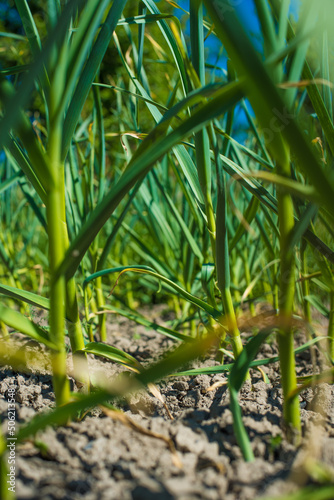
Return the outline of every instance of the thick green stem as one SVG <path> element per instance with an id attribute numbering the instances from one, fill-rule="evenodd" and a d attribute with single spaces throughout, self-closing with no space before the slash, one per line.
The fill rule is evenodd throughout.
<path id="1" fill-rule="evenodd" d="M 75 279 L 71 277 L 66 283 L 66 317 L 69 337 L 73 354 L 77 351 L 83 349 L 85 345 L 84 342 L 81 322 L 80 320 Z M 65 251 L 68 249 L 69 245 L 68 229 L 66 219 L 65 196 L 65 188 L 64 169 L 62 173 L 61 194 L 62 198 L 62 215 L 61 215 L 63 223 L 63 235 Z"/>
<path id="2" fill-rule="evenodd" d="M 280 360 L 281 381 L 282 385 L 284 400 L 283 414 L 284 420 L 287 426 L 287 432 L 289 440 L 297 444 L 300 442 L 301 425 L 300 420 L 300 412 L 298 395 L 291 398 L 289 396 L 292 391 L 297 388 L 296 379 L 294 349 L 294 340 L 293 333 L 289 331 L 285 333 L 279 332 L 277 337 L 279 350 Z"/>
<path id="3" fill-rule="evenodd" d="M 73 364 L 75 378 L 88 392 L 90 383 L 89 378 L 87 360 L 86 354 L 81 352 L 79 353 L 76 351 L 81 351 L 85 347 L 77 299 L 77 295 L 75 279 L 72 276 L 66 283 L 66 301 L 65 305 L 66 317 L 66 323 L 72 351 L 73 355 Z M 67 230 L 65 203 L 65 191 L 64 174 L 62 174 L 63 181 L 62 184 L 62 195 L 63 203 L 62 207 L 63 233 L 65 252 L 69 246 L 68 229 Z"/>
<path id="4" fill-rule="evenodd" d="M 56 62 L 56 53 L 53 54 L 54 72 L 51 80 L 49 110 L 50 123 L 48 148 L 50 183 L 50 187 L 47 191 L 47 201 L 46 199 L 49 245 L 49 254 L 51 281 L 50 302 L 50 323 L 51 335 L 57 342 L 59 354 L 55 357 L 54 366 L 54 378 L 56 385 L 61 385 L 61 379 L 66 376 L 66 361 L 63 354 L 65 350 L 65 317 L 67 321 L 68 332 L 72 350 L 75 378 L 88 389 L 89 383 L 86 355 L 81 353 L 75 354 L 84 348 L 84 342 L 76 295 L 76 285 L 73 277 L 67 283 L 64 275 L 55 279 L 55 273 L 64 258 L 69 245 L 68 229 L 66 219 L 64 160 L 61 155 L 63 136 L 63 115 L 60 111 L 62 107 L 62 90 L 65 84 L 66 70 L 67 45 L 65 43 L 58 55 L 58 59 Z M 69 391 L 68 385 L 63 382 L 64 388 L 59 387 L 59 402 L 69 397 L 65 395 Z"/>
<path id="5" fill-rule="evenodd" d="M 290 394 L 296 389 L 297 385 L 295 366 L 294 347 L 292 327 L 292 319 L 294 299 L 295 283 L 295 261 L 292 247 L 290 241 L 294 227 L 294 218 L 293 203 L 290 194 L 278 189 L 277 193 L 280 237 L 280 259 L 281 267 L 280 284 L 279 311 L 280 329 L 277 336 L 278 340 L 281 374 L 281 378 L 284 400 L 283 414 L 285 422 L 287 426 L 288 436 L 290 440 L 296 443 L 300 442 L 301 428 L 299 402 L 298 395 L 290 398 Z M 277 173 L 280 175 L 290 177 L 290 157 L 287 145 L 285 144 L 285 149 L 282 153 L 281 161 L 277 165 Z"/>
<path id="6" fill-rule="evenodd" d="M 65 302 L 66 298 L 65 277 L 62 275 L 56 279 L 56 271 L 65 257 L 66 243 L 64 236 L 66 230 L 65 211 L 64 176 L 64 166 L 61 160 L 62 128 L 62 117 L 58 112 L 59 101 L 64 82 L 63 58 L 61 57 L 59 63 L 59 70 L 55 71 L 50 91 L 50 102 L 49 106 L 50 122 L 48 149 L 48 173 L 50 177 L 50 184 L 46 196 L 46 211 L 48 228 L 49 248 L 50 290 L 50 309 L 49 322 L 51 338 L 57 347 L 57 351 L 52 354 L 53 385 L 58 406 L 65 404 L 69 401 L 70 395 L 69 382 L 67 378 L 65 343 Z M 62 54 L 66 54 L 63 49 Z"/>
<path id="7" fill-rule="evenodd" d="M 238 327 L 234 308 L 231 293 L 229 287 L 221 289 L 222 299 L 226 321 L 232 348 L 235 359 L 239 356 L 243 348 L 239 330 Z"/>
<path id="8" fill-rule="evenodd" d="M 102 307 L 104 304 L 104 297 L 102 287 L 102 279 L 103 278 L 99 277 L 95 280 L 95 289 L 97 305 L 99 311 L 101 311 Z M 99 325 L 100 339 L 103 343 L 107 341 L 106 320 L 106 314 L 100 314 L 99 317 Z"/>
<path id="9" fill-rule="evenodd" d="M 83 338 L 81 322 L 80 320 L 78 307 L 76 291 L 76 285 L 73 278 L 67 282 L 66 287 L 66 316 L 69 336 L 73 353 L 84 348 L 85 344 Z"/>
<path id="10" fill-rule="evenodd" d="M 195 135 L 196 161 L 199 181 L 203 195 L 205 206 L 205 212 L 207 219 L 207 229 L 209 233 L 210 240 L 213 259 L 215 259 L 216 249 L 216 226 L 215 217 L 211 195 L 211 167 L 208 136 L 207 132 L 205 129 Z"/>
<path id="11" fill-rule="evenodd" d="M 63 231 L 60 210 L 62 198 L 58 183 L 57 183 L 48 195 L 47 204 L 47 213 L 49 244 L 49 264 L 51 277 L 50 298 L 50 336 L 57 346 L 57 352 L 52 355 L 53 383 L 57 405 L 62 405 L 68 402 L 70 394 L 69 389 L 69 384 L 66 373 L 65 332 L 64 326 L 65 310 L 65 278 L 62 276 L 55 280 L 54 277 L 58 266 L 63 260 L 65 253 L 63 241 Z M 54 161 L 54 156 L 50 155 L 51 162 Z M 58 163 L 55 168 L 59 168 Z M 51 147 L 49 152 L 52 153 Z"/>
<path id="12" fill-rule="evenodd" d="M 3 337 L 7 336 L 8 334 L 8 330 L 6 324 L 4 322 L 0 321 L 0 336 Z"/>
<path id="13" fill-rule="evenodd" d="M 51 331 L 57 332 L 58 338 L 58 342 L 60 352 L 65 349 L 65 342 L 64 319 L 66 316 L 69 337 L 73 354 L 74 373 L 79 383 L 83 385 L 88 391 L 89 383 L 86 355 L 81 353 L 75 353 L 84 348 L 84 343 L 80 318 L 78 308 L 76 293 L 76 285 L 73 277 L 66 283 L 64 277 L 60 277 L 56 282 L 52 282 L 50 296 L 51 305 L 50 316 L 50 325 Z M 59 264 L 63 259 L 66 250 L 69 246 L 65 211 L 65 195 L 64 172 L 63 164 L 57 163 L 53 172 L 56 178 L 54 187 L 48 195 L 47 212 L 49 233 L 50 257 L 50 269 L 52 277 Z M 58 374 L 59 366 L 54 366 L 54 372 L 57 371 L 56 381 L 60 380 L 60 375 L 64 369 L 63 366 Z M 63 356 L 56 356 L 55 365 L 64 363 Z M 56 133 L 54 129 L 50 139 L 50 157 L 52 152 L 52 135 Z M 66 396 L 59 396 L 60 399 Z"/>
<path id="14" fill-rule="evenodd" d="M 83 337 L 81 320 L 80 320 L 77 300 L 76 285 L 73 277 L 66 284 L 66 322 L 73 355 L 73 359 L 74 375 L 78 383 L 82 385 L 85 391 L 89 391 L 90 382 L 89 377 L 87 359 L 86 354 L 78 351 L 82 350 L 85 346 Z"/>

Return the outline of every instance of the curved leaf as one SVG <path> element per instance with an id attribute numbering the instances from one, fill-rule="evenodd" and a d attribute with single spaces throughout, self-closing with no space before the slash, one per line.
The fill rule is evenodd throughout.
<path id="1" fill-rule="evenodd" d="M 100 342 L 90 342 L 85 345 L 85 348 L 78 352 L 84 352 L 92 354 L 103 357 L 121 364 L 138 373 L 143 369 L 142 365 L 132 356 L 121 350 L 117 348 L 107 344 Z"/>
<path id="2" fill-rule="evenodd" d="M 57 350 L 57 346 L 49 338 L 48 333 L 36 324 L 20 313 L 12 309 L 6 307 L 0 304 L 0 321 L 20 332 L 30 337 L 35 340 L 44 344 L 51 349 Z"/>
<path id="3" fill-rule="evenodd" d="M 215 319 L 219 321 L 223 314 L 210 305 L 186 291 L 169 279 L 164 276 L 159 274 L 155 272 L 155 270 L 146 266 L 123 266 L 115 268 L 103 270 L 95 273 L 86 278 L 84 282 L 84 287 L 91 281 L 101 276 L 102 276 L 117 272 L 118 273 L 122 273 L 128 271 L 136 272 L 140 273 L 147 274 L 157 279 L 162 281 L 172 288 L 181 296 L 186 300 L 192 303 L 206 312 Z"/>

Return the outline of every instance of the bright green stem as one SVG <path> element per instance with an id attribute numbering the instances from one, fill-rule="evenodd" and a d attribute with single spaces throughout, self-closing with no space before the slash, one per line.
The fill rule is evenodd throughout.
<path id="1" fill-rule="evenodd" d="M 51 278 L 50 305 L 50 329 L 51 335 L 58 345 L 59 353 L 56 357 L 53 366 L 55 390 L 57 403 L 62 404 L 68 400 L 69 394 L 69 388 L 66 376 L 66 357 L 61 354 L 65 352 L 65 340 L 64 319 L 66 316 L 69 337 L 73 354 L 73 362 L 75 375 L 78 381 L 88 390 L 89 384 L 86 355 L 74 353 L 84 348 L 84 343 L 79 315 L 74 277 L 66 283 L 63 275 L 54 282 L 53 277 L 59 263 L 63 260 L 68 244 L 67 227 L 65 217 L 64 169 L 62 164 L 56 160 L 53 166 L 54 186 L 48 194 L 47 211 L 49 238 L 49 254 Z M 58 158 L 52 148 L 56 148 L 57 144 L 53 145 L 53 136 L 56 132 L 54 130 L 50 138 L 50 159 Z"/>
<path id="2" fill-rule="evenodd" d="M 102 307 L 104 304 L 104 299 L 102 287 L 102 279 L 103 278 L 99 277 L 95 280 L 95 289 L 97 305 L 99 311 L 101 311 Z M 106 325 L 106 314 L 100 314 L 99 317 L 99 325 L 100 339 L 102 342 L 106 342 L 107 338 Z"/>
<path id="3" fill-rule="evenodd" d="M 267 297 L 271 298 L 271 299 L 272 304 L 274 299 L 273 297 L 273 293 L 270 285 L 268 281 L 264 280 L 263 283 L 263 288 L 264 296 Z"/>
<path id="4" fill-rule="evenodd" d="M 66 283 L 66 302 L 65 306 L 66 314 L 66 322 L 73 355 L 73 363 L 75 378 L 84 388 L 87 392 L 89 389 L 90 382 L 89 378 L 87 359 L 86 353 L 77 353 L 85 347 L 81 322 L 79 312 L 75 279 L 72 276 Z M 63 234 L 65 250 L 69 247 L 69 242 L 67 225 L 66 220 L 64 182 L 62 184 L 63 211 L 62 215 L 63 225 Z"/>
<path id="5" fill-rule="evenodd" d="M 175 314 L 176 318 L 179 318 L 182 314 L 178 297 L 177 297 L 173 295 L 172 299 L 173 303 L 173 307 Z"/>
<path id="6" fill-rule="evenodd" d="M 94 337 L 92 324 L 90 323 L 89 304 L 89 297 L 88 295 L 89 291 L 89 287 L 85 287 L 84 290 L 84 299 L 85 317 L 87 325 L 87 331 L 90 342 L 94 342 L 95 341 Z"/>
<path id="7" fill-rule="evenodd" d="M 7 336 L 8 334 L 8 330 L 6 325 L 1 320 L 0 322 L 0 336 L 3 337 Z"/>
<path id="8" fill-rule="evenodd" d="M 334 291 L 330 291 L 330 308 L 329 323 L 328 327 L 329 347 L 329 353 L 332 360 L 333 362 L 334 360 Z"/>
<path id="9" fill-rule="evenodd" d="M 85 391 L 89 390 L 90 383 L 88 369 L 87 359 L 86 354 L 78 351 L 82 350 L 85 346 L 83 337 L 81 321 L 80 320 L 77 300 L 76 289 L 74 278 L 71 278 L 66 284 L 66 322 L 73 355 L 73 360 L 74 374 L 76 379 L 83 387 Z"/>
<path id="10" fill-rule="evenodd" d="M 303 279 L 307 274 L 306 248 L 306 242 L 302 238 L 300 251 L 301 259 L 301 269 L 302 279 L 301 284 L 302 290 L 303 304 L 304 316 L 306 321 L 311 324 L 312 319 L 311 310 L 311 306 L 309 301 L 304 298 L 309 295 L 309 279 Z"/>
<path id="11" fill-rule="evenodd" d="M 278 265 L 276 264 L 274 264 L 273 273 L 274 273 L 273 278 L 273 307 L 275 311 L 278 311 L 279 309 L 279 289 L 277 279 L 278 269 Z"/>
<path id="12" fill-rule="evenodd" d="M 85 346 L 84 342 L 81 322 L 79 312 L 75 279 L 71 277 L 66 283 L 66 317 L 69 337 L 73 354 L 77 351 L 82 350 Z M 63 203 L 62 207 L 63 233 L 64 245 L 66 251 L 69 246 L 69 240 L 66 220 L 65 197 L 65 192 L 64 175 L 62 172 L 62 182 L 61 186 Z M 82 357 L 80 354 L 81 363 L 82 365 Z M 86 360 L 86 355 L 83 356 Z M 74 359 L 74 366 L 75 364 L 75 357 Z"/>
<path id="13" fill-rule="evenodd" d="M 77 353 L 85 347 L 77 299 L 76 284 L 74 278 L 70 278 L 66 283 L 66 300 L 65 304 L 66 320 L 67 329 L 73 355 L 73 363 L 75 378 L 88 392 L 90 383 L 89 379 L 87 359 L 86 353 Z M 66 251 L 69 245 L 65 211 L 65 204 L 64 181 L 61 188 L 62 192 L 63 205 L 62 209 L 63 231 L 64 245 Z"/>
<path id="14" fill-rule="evenodd" d="M 58 352 L 54 353 L 52 357 L 53 383 L 57 405 L 62 405 L 68 402 L 70 397 L 69 384 L 66 374 L 65 332 L 64 326 L 65 310 L 65 278 L 62 276 L 56 280 L 53 279 L 58 266 L 63 260 L 65 253 L 63 238 L 63 222 L 61 218 L 62 195 L 59 188 L 56 184 L 48 195 L 47 206 L 47 213 L 49 244 L 49 262 L 51 278 L 50 297 L 50 335 L 52 339 L 58 347 Z M 51 159 L 55 157 L 50 154 Z M 59 168 L 57 164 L 56 168 Z"/>
<path id="15" fill-rule="evenodd" d="M 232 337 L 230 339 L 232 348 L 234 355 L 235 358 L 237 358 L 241 353 L 243 349 L 243 346 L 240 334 L 238 336 Z M 247 373 L 246 378 L 247 380 L 251 378 L 250 377 L 249 373 Z"/>
<path id="16" fill-rule="evenodd" d="M 59 352 L 54 353 L 52 357 L 53 386 L 55 394 L 57 406 L 61 406 L 68 403 L 70 399 L 70 389 L 69 382 L 66 375 L 66 362 L 67 358 L 66 354 L 65 347 L 57 351 Z M 51 330 L 51 324 L 52 324 L 50 319 L 50 332 Z"/>
<path id="17" fill-rule="evenodd" d="M 216 251 L 216 226 L 215 217 L 211 195 L 211 168 L 208 135 L 205 129 L 195 134 L 196 161 L 199 181 L 203 195 L 205 206 L 205 212 L 207 219 L 207 227 L 209 234 L 213 258 L 215 259 Z"/>
<path id="18" fill-rule="evenodd" d="M 226 321 L 232 348 L 235 359 L 239 356 L 243 348 L 239 330 L 237 324 L 235 312 L 231 295 L 230 288 L 221 289 L 222 299 Z"/>
<path id="19" fill-rule="evenodd" d="M 131 309 L 135 309 L 136 305 L 135 304 L 134 297 L 131 285 L 130 283 L 126 283 L 126 300 L 127 306 Z"/>
<path id="20" fill-rule="evenodd" d="M 81 324 L 78 307 L 75 282 L 72 277 L 66 284 L 66 316 L 69 336 L 73 353 L 84 348 L 85 344 L 84 343 Z"/>
<path id="21" fill-rule="evenodd" d="M 126 301 L 127 306 L 131 309 L 135 309 L 135 305 L 134 298 L 131 284 L 128 280 L 125 285 Z M 127 257 L 124 252 L 122 255 L 121 262 L 123 266 L 128 266 L 129 262 Z"/>
<path id="22" fill-rule="evenodd" d="M 226 288 L 222 290 L 222 298 L 224 309 L 225 314 L 227 317 L 228 328 L 229 332 L 232 337 L 239 337 L 240 335 L 239 330 L 237 324 L 234 308 L 231 295 L 230 288 Z"/>
<path id="23" fill-rule="evenodd" d="M 246 284 L 247 288 L 250 285 L 251 281 L 250 271 L 249 267 L 248 258 L 248 253 L 246 249 L 245 249 L 243 253 L 244 268 Z M 249 309 L 252 317 L 256 316 L 255 315 L 255 306 L 253 301 L 249 301 Z M 253 295 L 251 291 L 247 296 L 251 299 Z"/>
<path id="24" fill-rule="evenodd" d="M 194 338 L 198 337 L 197 336 L 197 324 L 195 320 L 194 319 L 190 321 L 190 336 L 192 336 Z"/>
<path id="25" fill-rule="evenodd" d="M 300 411 L 298 395 L 291 398 L 288 395 L 297 387 L 295 367 L 294 346 L 294 339 L 292 331 L 285 333 L 278 333 L 277 337 L 279 350 L 280 360 L 281 381 L 282 385 L 284 400 L 283 414 L 284 420 L 287 425 L 287 432 L 289 440 L 298 444 L 300 440 L 301 425 L 300 418 Z"/>
<path id="26" fill-rule="evenodd" d="M 50 337 L 57 347 L 57 351 L 52 354 L 53 385 L 57 405 L 60 406 L 67 403 L 70 397 L 70 390 L 67 375 L 65 344 L 65 312 L 66 290 L 64 274 L 56 278 L 56 271 L 65 257 L 66 243 L 64 235 L 66 231 L 65 208 L 64 173 L 64 165 L 61 159 L 62 129 L 62 116 L 57 112 L 64 81 L 63 57 L 60 57 L 59 65 L 55 72 L 50 91 L 50 101 L 49 106 L 50 124 L 48 148 L 48 172 L 50 179 L 50 184 L 46 194 L 46 210 L 48 230 L 49 248 L 50 292 L 50 313 L 49 317 Z M 64 49 L 61 55 L 65 55 Z"/>
<path id="27" fill-rule="evenodd" d="M 238 273 L 237 264 L 236 253 L 235 249 L 233 249 L 229 256 L 231 264 L 230 265 L 231 281 L 233 284 L 233 299 L 235 304 L 240 304 L 234 308 L 235 312 L 235 314 L 237 317 L 241 309 L 240 307 L 241 301 L 241 296 L 240 292 L 238 288 Z"/>
<path id="28" fill-rule="evenodd" d="M 61 157 L 61 152 L 63 136 L 63 115 L 59 111 L 62 107 L 62 89 L 64 88 L 67 50 L 65 43 L 58 55 L 59 59 L 54 62 L 55 69 L 50 88 L 50 104 L 49 109 L 50 123 L 48 151 L 49 157 L 49 167 L 51 180 L 50 189 L 47 195 L 47 209 L 51 281 L 51 304 L 50 317 L 52 321 L 50 327 L 54 329 L 53 335 L 58 335 L 57 343 L 61 351 L 65 349 L 65 343 L 64 318 L 67 320 L 68 333 L 72 349 L 74 370 L 76 379 L 88 390 L 89 380 L 86 354 L 76 353 L 84 348 L 83 336 L 77 301 L 75 280 L 72 278 L 66 281 L 64 276 L 60 276 L 57 280 L 54 279 L 55 271 L 63 260 L 69 245 L 68 229 L 66 219 L 65 189 L 64 162 Z M 60 373 L 67 373 L 63 366 Z"/>
<path id="29" fill-rule="evenodd" d="M 293 338 L 291 323 L 293 311 L 295 284 L 295 261 L 292 247 L 290 241 L 294 227 L 294 217 L 293 204 L 291 195 L 279 189 L 277 191 L 280 238 L 280 260 L 281 266 L 280 285 L 279 308 L 280 330 L 278 334 L 278 339 L 281 374 L 281 380 L 284 399 L 283 414 L 286 425 L 287 423 L 288 438 L 295 443 L 299 443 L 301 432 L 300 412 L 298 395 L 290 398 L 290 394 L 297 388 Z M 290 157 L 287 145 L 284 152 L 283 150 L 281 160 L 277 165 L 277 173 L 280 175 L 290 177 Z"/>

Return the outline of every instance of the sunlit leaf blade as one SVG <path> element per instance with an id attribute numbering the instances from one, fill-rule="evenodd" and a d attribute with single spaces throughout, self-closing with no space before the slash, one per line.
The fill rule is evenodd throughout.
<path id="1" fill-rule="evenodd" d="M 27 291 L 12 287 L 8 285 L 0 284 L 0 293 L 12 298 L 16 299 L 29 304 L 46 310 L 50 310 L 50 304 L 49 299 Z"/>
<path id="2" fill-rule="evenodd" d="M 52 349 L 57 349 L 56 345 L 49 338 L 48 334 L 40 327 L 18 312 L 2 305 L 0 305 L 0 320 L 7 325 L 19 332 L 22 333 Z"/>
<path id="3" fill-rule="evenodd" d="M 142 366 L 134 357 L 119 349 L 110 345 L 104 343 L 98 342 L 91 342 L 86 344 L 84 349 L 80 352 L 84 352 L 104 357 L 112 361 L 122 364 L 127 367 L 138 372 L 138 371 L 142 370 Z"/>

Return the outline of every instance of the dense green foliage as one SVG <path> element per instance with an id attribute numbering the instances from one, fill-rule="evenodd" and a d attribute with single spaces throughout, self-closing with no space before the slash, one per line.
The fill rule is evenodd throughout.
<path id="1" fill-rule="evenodd" d="M 308 323 L 310 345 L 318 342 L 311 314 L 316 310 L 328 319 L 328 341 L 323 342 L 330 365 L 334 358 L 334 306 L 333 251 L 334 185 L 332 172 L 334 137 L 329 27 L 323 22 L 318 2 L 304 1 L 298 23 L 288 21 L 289 1 L 255 1 L 261 27 L 263 50 L 260 55 L 241 26 L 233 2 L 190 0 L 190 45 L 186 46 L 181 25 L 168 2 L 107 0 L 35 2 L 15 1 L 22 23 L 22 33 L 13 33 L 5 23 L 0 42 L 5 54 L 0 72 L 0 139 L 3 149 L 0 168 L 1 230 L 0 242 L 1 347 L 15 366 L 16 358 L 7 341 L 12 331 L 18 330 L 48 346 L 52 360 L 55 393 L 60 409 L 21 433 L 23 439 L 39 425 L 60 423 L 78 410 L 113 397 L 111 393 L 95 393 L 71 403 L 66 370 L 65 334 L 70 338 L 79 380 L 89 392 L 89 373 L 81 368 L 89 352 L 134 368 L 136 360 L 97 340 L 107 341 L 105 312 L 107 308 L 149 326 L 139 311 L 140 305 L 164 302 L 175 317 L 166 328 L 153 325 L 159 332 L 184 343 L 161 363 L 135 376 L 141 383 L 149 383 L 172 372 L 219 340 L 221 354 L 236 360 L 229 379 L 236 433 L 246 459 L 253 459 L 236 398 L 260 345 L 273 332 L 277 332 L 285 404 L 284 415 L 292 440 L 300 441 L 300 422 L 293 338 L 295 325 Z M 205 64 L 205 43 L 215 36 L 228 56 L 227 70 Z M 33 323 L 36 307 L 49 311 L 49 330 L 43 329 Z M 247 114 L 246 136 L 238 135 L 240 107 Z M 247 329 L 255 335 L 244 350 L 240 332 Z M 260 314 L 264 302 L 269 314 Z M 328 0 L 326 10 L 334 11 Z"/>

